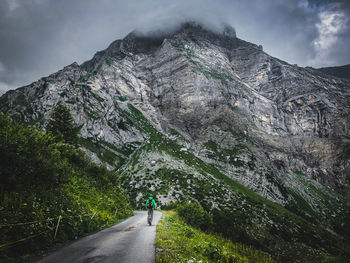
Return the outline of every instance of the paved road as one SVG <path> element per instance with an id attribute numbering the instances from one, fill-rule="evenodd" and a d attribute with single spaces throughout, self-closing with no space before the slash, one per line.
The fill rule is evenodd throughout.
<path id="1" fill-rule="evenodd" d="M 156 233 L 156 226 L 162 214 L 160 212 L 154 211 L 153 226 L 147 226 L 147 212 L 135 212 L 134 216 L 114 226 L 83 238 L 41 259 L 38 263 L 92 263 L 96 262 L 111 263 L 146 263 L 155 262 L 155 249 L 154 245 Z"/>

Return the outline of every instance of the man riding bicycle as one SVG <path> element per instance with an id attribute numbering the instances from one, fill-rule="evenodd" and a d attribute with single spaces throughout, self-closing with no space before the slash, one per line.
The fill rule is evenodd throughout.
<path id="1" fill-rule="evenodd" d="M 156 204 L 154 199 L 152 198 L 154 197 L 149 197 L 146 203 L 146 208 L 148 211 L 148 224 L 150 225 L 152 224 L 153 214 L 153 210 L 156 209 Z"/>

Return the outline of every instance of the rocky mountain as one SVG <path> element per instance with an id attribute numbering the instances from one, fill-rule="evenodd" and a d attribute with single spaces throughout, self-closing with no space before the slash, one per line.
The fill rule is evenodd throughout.
<path id="1" fill-rule="evenodd" d="M 182 24 L 175 32 L 144 34 L 132 32 L 123 39 L 115 41 L 106 49 L 96 53 L 92 59 L 80 65 L 73 63 L 60 71 L 31 84 L 8 92 L 0 98 L 0 110 L 32 124 L 44 127 L 54 106 L 63 102 L 70 110 L 76 123 L 81 126 L 81 146 L 95 162 L 104 162 L 109 169 L 117 169 L 123 178 L 123 183 L 136 207 L 142 207 L 144 197 L 152 192 L 163 206 L 183 200 L 199 200 L 207 210 L 230 211 L 233 218 L 241 216 L 244 220 L 231 226 L 246 236 L 250 243 L 258 242 L 267 252 L 276 251 L 277 258 L 284 259 L 301 242 L 311 256 L 323 251 L 334 255 L 344 250 L 339 240 L 350 240 L 350 212 L 348 199 L 350 194 L 350 85 L 348 81 L 316 73 L 313 69 L 291 65 L 265 53 L 262 47 L 237 38 L 234 29 L 226 26 L 218 33 L 192 22 Z M 280 242 L 265 242 L 277 238 Z M 277 233 L 287 233 L 287 237 Z"/>
<path id="2" fill-rule="evenodd" d="M 316 70 L 328 75 L 333 76 L 340 78 L 348 79 L 349 81 L 350 77 L 350 65 L 344 65 L 342 66 L 331 67 L 317 68 Z"/>

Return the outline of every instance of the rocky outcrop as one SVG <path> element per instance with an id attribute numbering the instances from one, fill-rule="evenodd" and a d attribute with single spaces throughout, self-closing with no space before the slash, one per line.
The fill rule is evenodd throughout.
<path id="1" fill-rule="evenodd" d="M 197 24 L 188 23 L 171 33 L 144 35 L 135 32 L 131 33 L 122 40 L 115 41 L 105 50 L 97 53 L 93 58 L 80 66 L 75 63 L 58 72 L 29 85 L 7 93 L 1 97 L 0 109 L 30 122 L 44 125 L 54 105 L 61 101 L 69 107 L 77 124 L 82 126 L 81 136 L 87 140 L 83 146 L 96 161 L 107 161 L 110 169 L 121 167 L 132 154 L 133 150 L 137 149 L 150 138 L 144 130 L 136 127 L 130 118 L 128 104 L 134 105 L 157 131 L 169 137 L 174 130 L 184 138 L 177 137 L 177 142 L 204 161 L 215 166 L 228 176 L 275 202 L 285 204 L 290 200 L 285 188 L 291 185 L 285 174 L 298 171 L 305 173 L 311 178 L 345 196 L 350 197 L 349 129 L 350 121 L 350 85 L 347 81 L 315 74 L 313 70 L 294 66 L 270 56 L 263 51 L 261 46 L 246 42 L 237 38 L 234 29 L 227 27 L 219 33 L 208 30 Z M 93 147 L 96 143 L 103 148 L 102 152 Z M 105 158 L 108 154 L 114 158 Z"/>

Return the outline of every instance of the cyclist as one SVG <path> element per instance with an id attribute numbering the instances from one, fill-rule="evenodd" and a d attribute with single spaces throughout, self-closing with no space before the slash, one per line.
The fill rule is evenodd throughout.
<path id="1" fill-rule="evenodd" d="M 146 204 L 146 208 L 148 211 L 148 224 L 150 225 L 152 224 L 153 214 L 153 210 L 156 209 L 156 204 L 154 199 L 151 196 L 147 199 Z"/>

